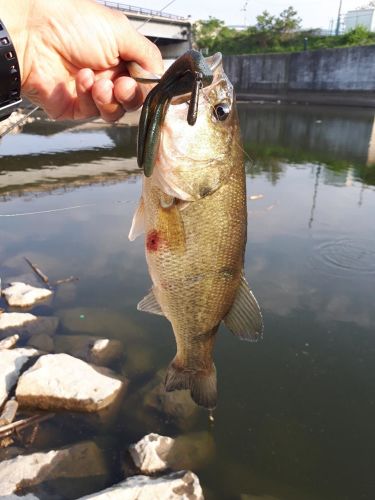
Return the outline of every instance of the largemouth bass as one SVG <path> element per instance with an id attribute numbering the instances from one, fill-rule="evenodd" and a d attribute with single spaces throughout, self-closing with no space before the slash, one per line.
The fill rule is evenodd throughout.
<path id="1" fill-rule="evenodd" d="M 213 348 L 219 324 L 223 321 L 232 333 L 244 340 L 258 340 L 263 330 L 262 318 L 258 304 L 247 284 L 243 271 L 247 221 L 245 176 L 243 152 L 233 89 L 222 67 L 221 53 L 206 59 L 198 52 L 190 51 L 172 65 L 166 74 L 167 78 L 151 91 L 149 100 L 145 102 L 140 124 L 138 162 L 145 170 L 141 200 L 134 216 L 129 238 L 133 240 L 144 231 L 146 259 L 153 285 L 151 292 L 137 305 L 139 310 L 165 315 L 172 325 L 178 351 L 167 371 L 165 385 L 167 391 L 189 389 L 193 399 L 198 405 L 211 409 L 217 405 L 216 369 L 213 360 Z M 173 79 L 174 74 L 184 75 L 184 84 L 180 86 L 181 78 Z"/>

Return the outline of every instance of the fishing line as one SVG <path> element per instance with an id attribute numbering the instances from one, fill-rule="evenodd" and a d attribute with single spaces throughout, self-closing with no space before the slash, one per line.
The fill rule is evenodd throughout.
<path id="1" fill-rule="evenodd" d="M 163 12 L 164 8 L 165 9 L 174 3 L 177 0 L 173 0 L 167 4 L 160 12 Z M 152 41 L 154 42 L 152 43 L 156 43 L 160 38 L 160 36 L 158 37 Z"/>
<path id="2" fill-rule="evenodd" d="M 149 22 L 156 17 L 158 17 L 155 15 L 153 16 L 151 16 L 138 27 L 136 31 L 138 31 Z M 172 0 L 164 6 L 159 12 L 161 13 L 162 12 L 176 1 L 177 0 Z M 161 37 L 159 37 L 154 41 L 156 41 Z"/>
<path id="3" fill-rule="evenodd" d="M 38 211 L 30 212 L 26 212 L 7 214 L 0 214 L 0 218 L 18 217 L 27 216 L 56 213 L 60 212 L 69 211 L 77 209 L 98 206 L 105 206 L 119 204 L 125 204 L 127 203 L 132 204 L 137 202 L 134 200 L 119 200 L 108 204 L 91 203 L 76 205 L 65 207 L 53 209 Z"/>
<path id="4" fill-rule="evenodd" d="M 16 217 L 34 215 L 44 214 L 51 213 L 66 211 L 90 206 L 94 206 L 97 204 L 82 204 L 84 205 L 79 205 L 48 210 L 42 211 L 26 212 L 22 213 L 6 214 L 0 214 L 0 217 L 4 218 L 7 217 Z"/>
<path id="5" fill-rule="evenodd" d="M 91 203 L 89 204 L 84 204 L 67 207 L 53 209 L 40 211 L 18 213 L 8 214 L 0 214 L 0 218 L 4 218 L 17 217 L 37 215 L 46 214 L 52 214 L 61 212 L 68 211 L 100 205 L 97 203 Z M 0 139 L 1 139 L 10 132 L 16 127 L 22 125 L 26 119 L 34 113 L 41 107 L 35 106 L 25 115 L 16 122 L 12 124 L 0 135 Z M 151 16 L 135 30 L 138 31 L 149 22 L 156 17 L 155 15 Z M 162 12 L 177 0 L 172 0 L 166 4 L 159 12 Z M 112 204 L 119 203 L 135 203 L 135 201 L 124 200 L 126 201 L 118 201 Z M 155 41 L 159 40 L 157 38 Z"/>
<path id="6" fill-rule="evenodd" d="M 15 128 L 22 125 L 26 119 L 39 109 L 39 106 L 35 106 L 37 107 L 32 108 L 27 114 L 23 116 L 16 122 L 12 124 L 7 128 L 5 130 L 1 135 L 0 133 L 0 139 L 1 139 Z"/>

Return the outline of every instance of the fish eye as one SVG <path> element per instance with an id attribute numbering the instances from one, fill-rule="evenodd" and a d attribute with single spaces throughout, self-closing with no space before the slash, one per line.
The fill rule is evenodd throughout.
<path id="1" fill-rule="evenodd" d="M 214 115 L 217 120 L 222 121 L 223 121 L 229 116 L 230 112 L 230 106 L 226 103 L 220 103 L 214 106 Z"/>

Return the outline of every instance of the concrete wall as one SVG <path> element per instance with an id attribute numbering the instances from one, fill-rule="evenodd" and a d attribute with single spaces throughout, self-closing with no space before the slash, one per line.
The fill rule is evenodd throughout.
<path id="1" fill-rule="evenodd" d="M 358 94 L 375 94 L 375 45 L 359 47 L 354 47 L 339 49 L 329 49 L 294 53 L 230 56 L 224 57 L 224 67 L 238 94 L 266 94 L 313 93 L 340 93 L 349 91 Z"/>

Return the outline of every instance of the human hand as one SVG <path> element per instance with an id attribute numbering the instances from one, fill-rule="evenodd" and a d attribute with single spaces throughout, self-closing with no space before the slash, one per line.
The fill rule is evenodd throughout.
<path id="1" fill-rule="evenodd" d="M 142 104 L 144 97 L 139 86 L 129 75 L 126 62 L 134 61 L 151 73 L 162 73 L 162 61 L 160 53 L 156 46 L 136 31 L 124 14 L 105 7 L 91 0 L 18 0 L 11 5 L 5 0 L 0 0 L 0 10 L 2 18 L 12 37 L 19 61 L 22 81 L 22 94 L 43 108 L 49 116 L 55 119 L 85 119 L 99 115 L 107 121 L 114 121 L 120 118 L 125 111 L 135 109 Z"/>

